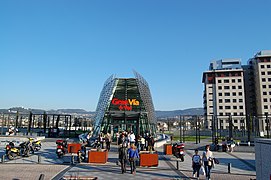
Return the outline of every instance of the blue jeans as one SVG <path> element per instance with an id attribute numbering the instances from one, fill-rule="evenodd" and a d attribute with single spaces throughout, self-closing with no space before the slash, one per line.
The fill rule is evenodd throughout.
<path id="1" fill-rule="evenodd" d="M 206 179 L 207 177 L 209 180 L 211 173 L 211 168 L 213 167 L 208 165 L 208 161 L 204 161 L 204 166 L 206 175 Z"/>

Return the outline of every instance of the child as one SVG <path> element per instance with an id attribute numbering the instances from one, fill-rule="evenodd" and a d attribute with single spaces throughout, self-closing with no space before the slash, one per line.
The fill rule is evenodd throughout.
<path id="1" fill-rule="evenodd" d="M 198 149 L 195 149 L 195 153 L 192 157 L 192 163 L 193 173 L 193 177 L 195 177 L 195 173 L 197 172 L 197 177 L 199 180 L 199 172 L 201 165 L 201 158 L 199 154 L 198 156 Z"/>

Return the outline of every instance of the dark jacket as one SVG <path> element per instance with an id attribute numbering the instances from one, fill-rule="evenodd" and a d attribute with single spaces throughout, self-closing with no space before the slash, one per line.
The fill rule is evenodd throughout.
<path id="1" fill-rule="evenodd" d="M 127 154 L 127 148 L 123 147 L 120 147 L 119 150 L 119 159 L 121 160 L 124 159 L 122 160 L 127 160 L 128 159 Z"/>

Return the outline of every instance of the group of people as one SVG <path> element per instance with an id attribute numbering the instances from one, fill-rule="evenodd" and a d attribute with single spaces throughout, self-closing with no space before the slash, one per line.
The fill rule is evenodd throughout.
<path id="1" fill-rule="evenodd" d="M 145 133 L 142 137 L 141 135 L 137 136 L 131 131 L 131 132 L 124 131 L 120 133 L 116 133 L 116 136 L 117 140 L 122 136 L 120 135 L 124 135 L 127 139 L 128 144 L 133 143 L 139 150 L 140 151 L 145 151 L 143 150 L 150 151 L 154 151 L 155 140 L 154 136 L 148 133 Z M 119 141 L 116 142 L 119 144 Z"/>
<path id="2" fill-rule="evenodd" d="M 124 131 L 125 132 L 123 132 L 117 136 L 117 143 L 119 147 L 118 151 L 119 153 L 119 161 L 121 165 L 121 172 L 124 173 L 126 172 L 126 165 L 128 161 L 129 161 L 131 169 L 131 174 L 135 174 L 136 170 L 136 160 L 139 159 L 139 152 L 145 150 L 154 151 L 154 137 L 150 135 L 146 134 L 145 137 L 141 136 L 136 137 L 133 132 L 128 133 Z"/>
<path id="3" fill-rule="evenodd" d="M 211 170 L 214 165 L 214 159 L 215 159 L 213 155 L 212 151 L 210 151 L 210 145 L 206 145 L 205 150 L 201 157 L 198 153 L 198 149 L 195 150 L 195 154 L 192 157 L 192 163 L 193 173 L 193 177 L 196 177 L 196 173 L 197 173 L 197 177 L 199 180 L 200 170 L 202 168 L 204 168 L 204 171 L 206 176 L 206 180 L 210 180 Z"/>
<path id="4" fill-rule="evenodd" d="M 98 138 L 99 144 L 100 142 L 101 149 L 104 149 L 104 146 L 106 150 L 110 151 L 110 146 L 112 141 L 112 137 L 110 133 L 111 132 L 109 132 L 105 134 L 101 133 Z M 105 143 L 105 147 L 104 145 Z"/>

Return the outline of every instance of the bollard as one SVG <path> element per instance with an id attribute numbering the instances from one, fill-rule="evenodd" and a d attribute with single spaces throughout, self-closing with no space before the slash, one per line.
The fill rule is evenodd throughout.
<path id="1" fill-rule="evenodd" d="M 228 163 L 228 173 L 231 173 L 231 163 Z"/>
<path id="2" fill-rule="evenodd" d="M 41 160 L 41 156 L 39 154 L 38 156 L 38 164 L 40 164 Z"/>
<path id="3" fill-rule="evenodd" d="M 74 161 L 74 156 L 72 154 L 71 159 L 71 164 L 74 165 L 75 164 Z"/>
<path id="4" fill-rule="evenodd" d="M 39 180 L 44 180 L 45 175 L 44 174 L 40 174 Z"/>
<path id="5" fill-rule="evenodd" d="M 176 169 L 179 170 L 179 161 L 177 159 L 176 164 Z"/>
<path id="6" fill-rule="evenodd" d="M 1 160 L 2 158 L 1 162 L 4 163 L 5 163 L 5 155 L 2 155 L 2 156 Z"/>

